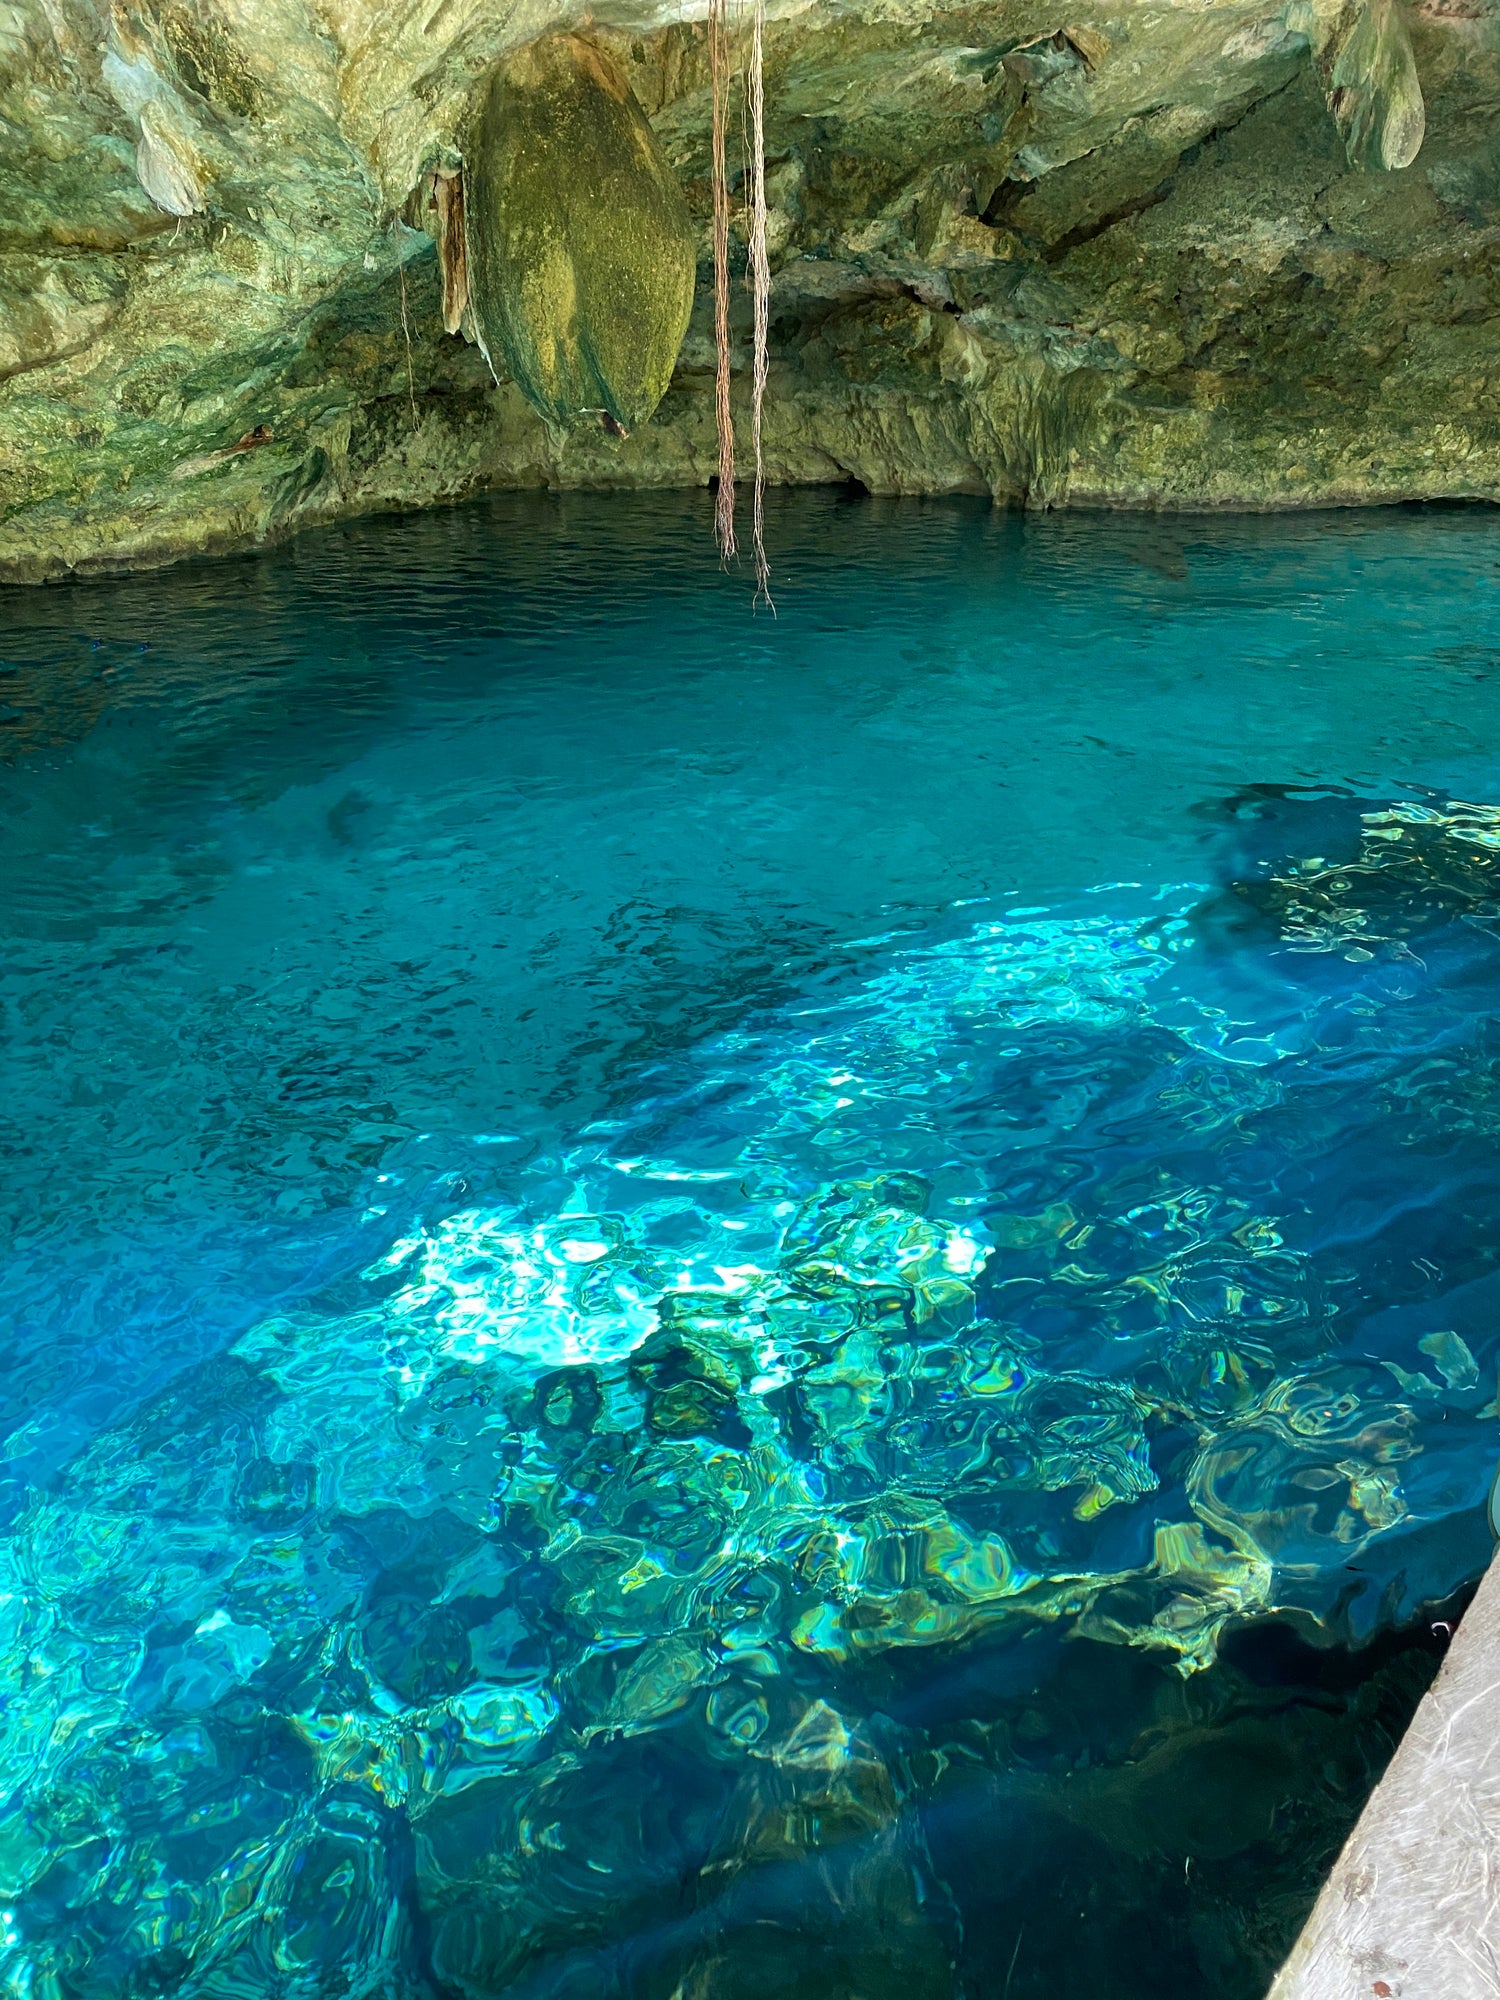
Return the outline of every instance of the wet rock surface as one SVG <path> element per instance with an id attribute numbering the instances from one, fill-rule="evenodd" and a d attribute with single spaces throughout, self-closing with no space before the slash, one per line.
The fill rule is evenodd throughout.
<path id="1" fill-rule="evenodd" d="M 774 292 L 767 466 L 777 480 L 855 480 L 877 492 L 987 492 L 1007 503 L 1266 507 L 1421 497 L 1493 497 L 1500 488 L 1494 249 L 1500 191 L 1492 156 L 1500 70 L 1493 4 L 1221 0 L 1209 7 L 1049 16 L 1027 0 L 1002 6 L 797 12 L 769 24 L 767 140 Z M 94 0 L 13 0 L 0 17 L 0 568 L 19 579 L 242 544 L 341 513 L 445 500 L 487 485 L 705 484 L 715 468 L 709 296 L 708 76 L 702 23 L 617 9 L 593 16 L 579 46 L 639 104 L 655 135 L 643 235 L 621 221 L 576 250 L 594 360 L 567 334 L 551 360 L 492 299 L 500 382 L 463 338 L 451 256 L 440 279 L 435 239 L 453 237 L 449 179 L 477 146 L 486 100 L 544 23 L 479 6 L 345 0 L 321 17 L 299 0 L 107 9 Z M 604 190 L 608 171 L 558 117 L 548 121 L 558 197 Z M 687 255 L 663 158 L 691 218 L 699 278 L 687 333 L 671 368 Z M 597 393 L 617 429 L 558 433 L 532 405 L 571 410 Z M 275 438 L 266 452 L 173 479 L 263 425 Z M 737 379 L 745 379 L 748 301 L 736 307 Z"/>

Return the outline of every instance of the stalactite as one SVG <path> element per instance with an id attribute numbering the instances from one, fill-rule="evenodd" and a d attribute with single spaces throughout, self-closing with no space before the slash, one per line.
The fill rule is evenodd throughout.
<path id="1" fill-rule="evenodd" d="M 464 183 L 461 173 L 452 169 L 440 169 L 433 175 L 432 192 L 437 218 L 437 247 L 442 286 L 443 325 L 446 333 L 456 335 L 461 332 L 469 304 L 469 293 L 464 216 Z"/>
<path id="2" fill-rule="evenodd" d="M 635 432 L 649 421 L 669 387 L 691 316 L 697 273 L 697 237 L 680 183 L 629 81 L 607 50 L 572 33 L 540 35 L 495 63 L 488 74 L 465 137 L 464 226 L 470 319 L 483 350 L 555 430 L 607 416 L 614 436 Z"/>
<path id="3" fill-rule="evenodd" d="M 767 378 L 770 280 L 767 245 L 767 212 L 765 182 L 763 45 L 764 41 L 764 0 L 752 0 L 752 35 L 747 92 L 750 195 L 749 273 L 753 302 L 753 343 L 751 421 L 754 470 L 752 540 L 757 602 L 763 600 L 774 610 L 769 587 L 769 569 L 763 539 L 764 462 L 763 453 L 763 406 Z"/>
<path id="4" fill-rule="evenodd" d="M 722 561 L 728 561 L 736 554 L 735 513 L 735 441 L 730 397 L 731 371 L 729 236 L 730 205 L 726 161 L 726 118 L 729 83 L 727 0 L 709 0 L 708 33 L 712 94 L 712 137 L 713 243 L 715 296 L 716 408 L 718 439 L 718 485 L 715 514 L 716 535 Z"/>

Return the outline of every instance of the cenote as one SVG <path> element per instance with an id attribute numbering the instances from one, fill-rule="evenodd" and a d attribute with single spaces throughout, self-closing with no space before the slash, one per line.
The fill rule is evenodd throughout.
<path id="1" fill-rule="evenodd" d="M 703 496 L 497 497 L 456 511 L 313 532 L 268 554 L 0 598 L 0 1105 L 4 1158 L 2 1992 L 35 2000 L 346 1995 L 645 2000 L 1258 2000 L 1443 1654 L 1442 1624 L 1488 1562 L 1500 1292 L 1500 612 L 1494 516 L 1471 510 L 1144 519 L 814 493 L 771 498 L 778 616 L 715 563 Z"/>

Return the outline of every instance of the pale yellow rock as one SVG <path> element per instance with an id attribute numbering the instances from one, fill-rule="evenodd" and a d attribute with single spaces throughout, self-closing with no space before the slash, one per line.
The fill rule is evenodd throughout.
<path id="1" fill-rule="evenodd" d="M 136 168 L 142 187 L 160 209 L 179 218 L 201 213 L 205 204 L 204 174 L 189 132 L 168 106 L 156 99 L 143 106 L 141 113 L 141 135 L 136 154 Z"/>

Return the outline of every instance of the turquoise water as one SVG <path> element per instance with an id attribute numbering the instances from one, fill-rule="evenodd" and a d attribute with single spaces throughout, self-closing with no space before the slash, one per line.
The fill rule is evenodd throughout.
<path id="1" fill-rule="evenodd" d="M 1483 511 L 1190 521 L 1005 517 L 978 506 L 815 494 L 773 508 L 779 618 L 752 617 L 746 583 L 715 570 L 702 497 L 503 498 L 455 513 L 317 533 L 261 558 L 0 596 L 0 1137 L 5 1254 L 0 1489 L 0 1994 L 615 1997 L 1257 1996 L 1435 1665 L 1430 1617 L 1484 1566 L 1496 1426 L 1500 941 L 1500 542 Z"/>

